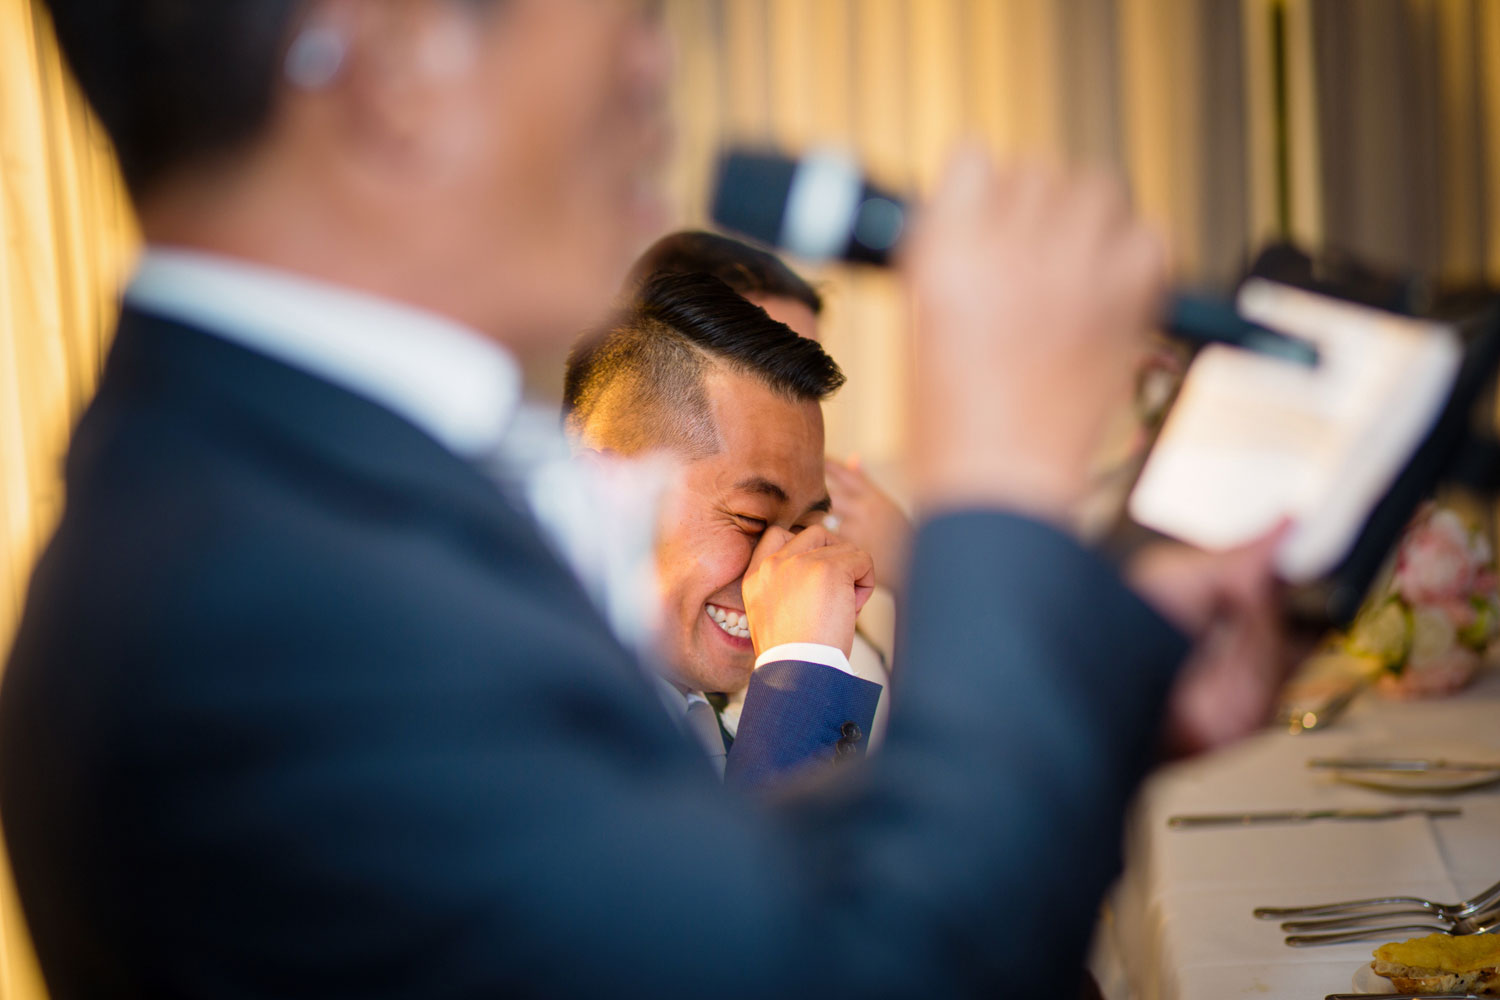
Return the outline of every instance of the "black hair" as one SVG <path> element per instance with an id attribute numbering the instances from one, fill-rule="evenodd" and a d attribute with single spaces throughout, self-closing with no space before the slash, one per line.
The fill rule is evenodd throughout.
<path id="1" fill-rule="evenodd" d="M 701 273 L 713 275 L 743 297 L 762 296 L 792 299 L 807 305 L 816 316 L 822 313 L 823 299 L 813 286 L 790 268 L 776 255 L 759 247 L 718 234 L 702 231 L 682 231 L 663 237 L 644 253 L 633 268 L 631 288 L 641 286 L 657 274 Z"/>
<path id="2" fill-rule="evenodd" d="M 693 455 L 714 453 L 720 445 L 703 379 L 715 364 L 756 378 L 773 391 L 793 401 L 823 401 L 844 384 L 845 375 L 817 342 L 801 337 L 711 275 L 696 273 L 659 275 L 649 280 L 605 334 L 579 342 L 567 361 L 564 408 L 569 426 L 576 433 L 593 424 L 607 427 L 608 447 L 625 455 L 666 446 Z"/>
<path id="3" fill-rule="evenodd" d="M 115 148 L 127 186 L 137 200 L 171 172 L 188 163 L 233 152 L 259 135 L 270 119 L 281 63 L 301 0 L 47 0 L 63 54 Z"/>

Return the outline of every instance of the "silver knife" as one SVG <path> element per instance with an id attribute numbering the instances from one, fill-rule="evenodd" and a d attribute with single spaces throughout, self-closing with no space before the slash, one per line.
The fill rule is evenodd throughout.
<path id="1" fill-rule="evenodd" d="M 1308 768 L 1319 769 L 1389 772 L 1393 773 L 1439 771 L 1500 772 L 1500 762 L 1489 763 L 1452 761 L 1441 758 L 1312 758 L 1307 763 Z"/>
<path id="2" fill-rule="evenodd" d="M 1389 809 L 1352 809 L 1296 810 L 1216 814 L 1179 815 L 1170 817 L 1167 821 L 1168 828 L 1180 829 L 1215 826 L 1242 826 L 1268 824 L 1298 824 L 1321 820 L 1348 821 L 1384 820 L 1413 816 L 1423 816 L 1431 818 L 1457 817 L 1463 814 L 1460 808 L 1393 808 Z"/>

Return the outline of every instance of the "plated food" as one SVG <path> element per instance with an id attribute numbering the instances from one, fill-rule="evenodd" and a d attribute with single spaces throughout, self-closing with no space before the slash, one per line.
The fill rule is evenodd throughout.
<path id="1" fill-rule="evenodd" d="M 1500 996 L 1500 937 L 1489 935 L 1448 936 L 1442 933 L 1384 945 L 1376 949 L 1369 969 L 1377 976 L 1389 981 L 1395 992 L 1420 994 L 1459 993 Z"/>

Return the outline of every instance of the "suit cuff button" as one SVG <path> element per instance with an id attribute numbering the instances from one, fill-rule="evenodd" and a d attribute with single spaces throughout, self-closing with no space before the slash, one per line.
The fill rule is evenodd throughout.
<path id="1" fill-rule="evenodd" d="M 862 731 L 858 725 L 851 721 L 846 721 L 840 728 L 841 736 L 835 746 L 835 761 L 844 761 L 852 758 L 856 753 L 857 744 L 863 737 Z"/>

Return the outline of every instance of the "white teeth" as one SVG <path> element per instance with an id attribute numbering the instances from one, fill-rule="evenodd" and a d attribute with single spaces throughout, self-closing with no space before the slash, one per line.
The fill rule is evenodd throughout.
<path id="1" fill-rule="evenodd" d="M 726 610 L 714 605 L 707 605 L 707 609 L 710 616 L 723 631 L 730 635 L 740 638 L 750 638 L 750 633 L 748 623 L 748 616 L 740 612 Z"/>

